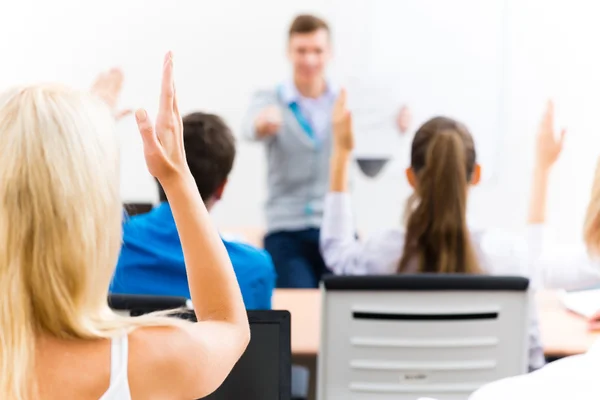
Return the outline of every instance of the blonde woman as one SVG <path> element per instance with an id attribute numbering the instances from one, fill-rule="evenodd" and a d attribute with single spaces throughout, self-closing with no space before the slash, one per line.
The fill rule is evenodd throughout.
<path id="1" fill-rule="evenodd" d="M 559 400 L 567 399 L 588 400 L 595 400 L 600 398 L 600 386 L 597 382 L 597 376 L 600 369 L 600 342 L 596 342 L 592 348 L 585 354 L 565 358 L 547 365 L 543 368 L 530 374 L 506 379 L 486 385 L 471 396 L 470 400 L 528 400 L 532 399 Z M 600 252 L 600 162 L 595 175 L 590 202 L 588 206 L 584 230 L 584 238 L 588 253 L 572 254 L 573 258 L 559 261 L 563 262 L 568 261 L 565 267 L 561 267 L 558 261 L 551 264 L 541 264 L 541 268 L 545 269 L 544 275 L 549 283 L 563 284 L 568 283 L 580 285 L 589 285 L 597 283 L 597 278 L 600 274 L 600 264 L 599 260 Z M 593 318 L 590 324 L 590 328 L 599 328 L 597 320 L 600 315 Z"/>
<path id="2" fill-rule="evenodd" d="M 557 243 L 550 246 L 546 245 L 546 250 L 542 252 L 543 242 L 548 240 L 545 234 L 547 193 L 551 170 L 561 153 L 565 136 L 564 130 L 558 135 L 554 129 L 554 104 L 549 101 L 536 138 L 534 167 L 531 188 L 531 194 L 528 221 L 529 225 L 529 243 L 531 247 L 539 247 L 533 251 L 539 254 L 534 261 L 531 276 L 536 286 L 555 289 L 576 289 L 600 285 L 600 176 L 597 170 L 584 228 L 584 239 L 587 250 L 570 247 L 566 248 Z"/>
<path id="3" fill-rule="evenodd" d="M 249 329 L 240 290 L 223 244 L 212 225 L 186 164 L 182 138 L 182 127 L 173 80 L 173 62 L 170 52 L 164 60 L 159 110 L 154 127 L 144 110 L 137 110 L 136 116 L 149 172 L 159 180 L 169 199 L 182 243 L 192 297 L 199 322 L 194 324 L 159 316 L 128 318 L 116 316 L 107 306 L 107 291 L 120 250 L 122 209 L 119 194 L 119 150 L 109 109 L 96 96 L 57 86 L 39 85 L 10 90 L 0 98 L 0 183 L 0 291 L 0 349 L 1 353 L 0 398 L 14 400 L 45 399 L 119 400 L 138 399 L 188 399 L 205 397 L 220 385 L 243 352 L 249 340 Z M 108 104 L 114 105 L 121 81 L 109 75 L 98 82 L 95 89 Z"/>

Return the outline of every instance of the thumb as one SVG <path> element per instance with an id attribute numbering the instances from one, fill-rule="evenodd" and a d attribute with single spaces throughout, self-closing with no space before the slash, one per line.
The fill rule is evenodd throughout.
<path id="1" fill-rule="evenodd" d="M 562 143 L 563 145 L 566 134 L 566 128 L 563 128 L 561 131 L 559 139 L 559 143 L 562 147 Z"/>
<path id="2" fill-rule="evenodd" d="M 340 113 L 346 110 L 347 106 L 346 101 L 347 103 L 347 93 L 345 88 L 341 88 L 334 104 L 334 112 Z"/>
<path id="3" fill-rule="evenodd" d="M 124 109 L 126 110 L 122 110 L 116 113 L 115 118 L 117 121 L 129 115 L 133 112 L 131 109 Z"/>
<path id="4" fill-rule="evenodd" d="M 155 134 L 154 129 L 145 109 L 138 109 L 135 113 L 136 122 L 143 141 L 144 149 L 149 150 L 155 149 L 160 147 L 157 136 Z"/>

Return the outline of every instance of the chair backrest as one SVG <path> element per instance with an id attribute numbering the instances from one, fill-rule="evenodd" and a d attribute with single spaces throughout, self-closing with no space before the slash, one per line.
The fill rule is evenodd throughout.
<path id="1" fill-rule="evenodd" d="M 502 277 L 463 275 L 417 275 L 369 276 L 342 276 L 326 278 L 322 287 L 323 295 L 321 344 L 318 362 L 318 399 L 395 400 L 431 397 L 441 400 L 466 399 L 469 394 L 487 382 L 526 372 L 528 363 L 528 342 L 529 310 L 528 279 L 519 277 Z"/>
<path id="2" fill-rule="evenodd" d="M 108 304 L 113 310 L 124 315 L 137 316 L 157 311 L 164 311 L 176 309 L 189 310 L 193 309 L 191 301 L 184 297 L 166 296 L 140 295 L 116 294 L 110 294 L 108 297 Z"/>

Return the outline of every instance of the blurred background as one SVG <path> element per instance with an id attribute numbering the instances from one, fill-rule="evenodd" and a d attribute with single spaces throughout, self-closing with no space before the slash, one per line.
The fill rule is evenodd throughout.
<path id="1" fill-rule="evenodd" d="M 82 88 L 89 86 L 97 73 L 114 65 L 123 68 L 126 79 L 121 106 L 156 110 L 162 55 L 169 49 L 174 52 L 177 88 L 182 111 L 206 110 L 223 116 L 237 135 L 252 91 L 281 83 L 290 73 L 286 58 L 287 27 L 295 14 L 307 12 L 326 18 L 333 29 L 334 62 L 330 72 L 336 82 L 347 87 L 357 127 L 357 156 L 386 158 L 390 160 L 380 174 L 371 179 L 354 170 L 353 198 L 360 231 L 369 231 L 402 223 L 399 209 L 409 191 L 404 177 L 412 135 L 421 122 L 435 114 L 446 114 L 466 122 L 473 132 L 485 174 L 481 186 L 473 190 L 469 215 L 476 225 L 518 228 L 525 222 L 533 157 L 533 138 L 547 97 L 555 98 L 559 124 L 568 128 L 566 147 L 552 174 L 548 220 L 561 240 L 578 241 L 600 143 L 598 116 L 600 107 L 600 55 L 596 44 L 600 34 L 600 2 L 589 0 L 286 0 L 192 0 L 106 0 L 99 2 L 68 0 L 41 1 L 23 0 L 0 4 L 0 87 L 43 80 L 59 81 Z M 262 145 L 240 141 L 235 167 L 222 202 L 215 208 L 214 217 L 221 227 L 263 225 L 262 203 L 265 197 L 265 162 Z M 133 117 L 118 123 L 121 141 L 122 197 L 125 202 L 157 202 L 156 186 L 146 171 L 141 146 Z M 406 103 L 415 115 L 410 132 L 402 136 L 393 129 L 394 110 Z"/>

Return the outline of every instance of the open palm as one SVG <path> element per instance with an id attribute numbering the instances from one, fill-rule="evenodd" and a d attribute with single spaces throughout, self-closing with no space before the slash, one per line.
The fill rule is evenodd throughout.
<path id="1" fill-rule="evenodd" d="M 119 68 L 113 68 L 107 72 L 104 72 L 98 75 L 91 88 L 91 92 L 100 98 L 111 110 L 116 120 L 118 120 L 132 113 L 131 110 L 127 109 L 116 111 L 119 97 L 121 93 L 124 79 L 124 74 Z"/>
<path id="2" fill-rule="evenodd" d="M 169 51 L 164 60 L 159 107 L 155 125 L 153 125 L 145 110 L 141 109 L 136 111 L 136 118 L 143 141 L 144 155 L 149 172 L 163 184 L 171 178 L 180 176 L 190 172 L 186 160 L 183 139 L 183 125 L 177 102 L 173 73 L 173 60 L 172 55 Z"/>
<path id="3" fill-rule="evenodd" d="M 537 136 L 536 149 L 536 161 L 539 167 L 550 168 L 557 160 L 562 150 L 566 132 L 565 128 L 561 131 L 560 135 L 556 136 L 554 125 L 554 105 L 552 101 L 548 101 L 544 115 L 540 124 Z"/>
<path id="4" fill-rule="evenodd" d="M 335 149 L 349 152 L 353 150 L 354 146 L 354 139 L 352 121 L 352 117 L 350 112 L 347 107 L 347 94 L 345 89 L 341 89 L 340 93 L 334 105 L 332 118 Z"/>

